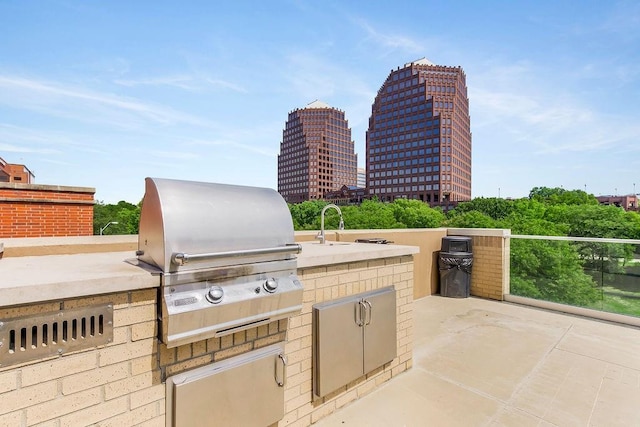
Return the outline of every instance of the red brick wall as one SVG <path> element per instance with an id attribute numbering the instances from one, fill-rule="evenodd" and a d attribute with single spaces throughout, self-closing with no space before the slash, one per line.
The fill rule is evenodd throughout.
<path id="1" fill-rule="evenodd" d="M 95 189 L 82 187 L 68 187 L 45 185 L 6 183 L 0 183 L 0 237 L 42 237 L 65 236 L 88 236 L 93 234 L 93 210 Z"/>

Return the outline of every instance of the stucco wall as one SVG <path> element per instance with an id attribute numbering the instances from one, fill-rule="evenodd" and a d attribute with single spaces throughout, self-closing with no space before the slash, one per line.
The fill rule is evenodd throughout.
<path id="1" fill-rule="evenodd" d="M 381 237 L 396 244 L 405 245 L 420 247 L 420 252 L 414 255 L 414 299 L 438 293 L 438 281 L 437 256 L 441 246 L 441 241 L 442 237 L 446 236 L 446 229 L 439 228 L 437 229 L 411 229 L 389 230 L 349 230 L 336 232 L 336 241 L 353 242 L 357 239 Z"/>

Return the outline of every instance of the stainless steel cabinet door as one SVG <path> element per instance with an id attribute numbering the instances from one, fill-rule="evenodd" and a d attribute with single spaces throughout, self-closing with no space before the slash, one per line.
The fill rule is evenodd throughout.
<path id="1" fill-rule="evenodd" d="M 396 327 L 396 293 L 394 287 L 390 287 L 369 293 L 363 297 L 363 301 L 368 308 L 368 312 L 365 319 L 364 334 L 364 373 L 370 372 L 395 358 L 397 354 Z"/>
<path id="2" fill-rule="evenodd" d="M 362 366 L 363 355 L 362 336 L 362 329 L 356 322 L 359 315 L 359 298 L 348 298 L 315 305 L 313 311 L 315 331 L 314 338 L 314 393 L 318 396 L 323 396 L 358 378 L 363 375 Z"/>
<path id="3" fill-rule="evenodd" d="M 284 388 L 278 385 L 277 380 L 279 357 L 284 351 L 284 343 L 279 343 L 167 378 L 167 426 L 178 427 L 237 427 L 263 427 L 279 421 L 284 416 Z"/>

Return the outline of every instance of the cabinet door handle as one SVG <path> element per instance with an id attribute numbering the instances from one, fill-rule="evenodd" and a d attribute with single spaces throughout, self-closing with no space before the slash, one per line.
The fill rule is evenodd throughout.
<path id="1" fill-rule="evenodd" d="M 372 315 L 372 304 L 367 300 L 363 300 L 363 306 L 365 306 L 365 320 L 364 324 L 365 326 L 370 324 L 371 323 Z"/>
<path id="2" fill-rule="evenodd" d="M 366 307 L 363 301 L 358 301 L 358 304 L 355 306 L 356 310 L 356 321 L 357 325 L 361 327 L 364 326 L 366 317 Z"/>
<path id="3" fill-rule="evenodd" d="M 286 373 L 286 366 L 287 362 L 285 354 L 280 353 L 275 360 L 275 380 L 278 386 L 283 387 L 285 383 Z"/>

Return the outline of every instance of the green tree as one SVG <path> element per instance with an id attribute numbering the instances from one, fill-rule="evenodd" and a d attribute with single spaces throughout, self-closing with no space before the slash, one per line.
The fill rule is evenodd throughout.
<path id="1" fill-rule="evenodd" d="M 445 217 L 440 209 L 433 209 L 423 202 L 416 200 L 397 199 L 394 203 L 387 203 L 374 199 L 363 201 L 360 206 L 352 205 L 340 207 L 346 229 L 385 229 L 408 228 L 432 228 L 441 226 Z M 320 226 L 320 219 L 321 211 L 328 203 L 324 201 L 308 201 L 297 204 L 288 204 L 291 214 L 295 230 L 318 230 Z M 325 220 L 325 229 L 334 229 L 338 227 L 339 217 L 335 211 L 331 209 L 326 211 Z"/>
<path id="2" fill-rule="evenodd" d="M 98 201 L 94 206 L 94 214 L 93 227 L 94 235 L 98 235 L 101 228 L 112 222 L 117 222 L 117 224 L 112 224 L 104 230 L 103 234 L 107 235 L 124 234 L 137 234 L 140 220 L 140 205 L 135 205 L 122 200 L 116 204 L 108 204 Z"/>
<path id="3" fill-rule="evenodd" d="M 364 200 L 360 206 L 346 206 L 342 208 L 344 219 L 346 229 L 385 229 L 406 228 L 403 224 L 398 222 L 395 217 L 393 210 L 389 204 L 375 200 Z"/>
<path id="4" fill-rule="evenodd" d="M 558 220 L 566 222 L 569 226 L 568 234 L 572 236 L 610 238 L 638 238 L 640 230 L 640 221 L 638 221 L 638 214 L 634 212 L 626 212 L 621 208 L 613 206 L 595 205 L 583 205 L 581 206 L 572 206 L 567 209 L 566 218 L 558 218 Z"/>
<path id="5" fill-rule="evenodd" d="M 529 194 L 530 199 L 550 204 L 584 205 L 589 204 L 594 205 L 598 204 L 597 199 L 592 195 L 580 190 L 566 190 L 562 188 L 534 187 Z"/>
<path id="6" fill-rule="evenodd" d="M 495 220 L 503 219 L 515 210 L 515 201 L 498 198 L 487 198 L 479 197 L 481 198 L 476 198 L 468 202 L 462 202 L 451 212 L 451 216 L 462 214 L 473 211 L 479 212 Z"/>
<path id="7" fill-rule="evenodd" d="M 401 198 L 396 200 L 390 206 L 396 220 L 399 224 L 403 224 L 405 228 L 435 228 L 441 226 L 444 220 L 444 215 L 440 209 L 431 208 L 423 202 L 418 200 L 410 200 Z"/>
<path id="8" fill-rule="evenodd" d="M 632 239 L 638 238 L 640 227 L 640 218 L 636 212 L 626 212 L 621 208 L 613 206 L 593 205 L 575 205 L 565 206 L 554 206 L 549 209 L 548 217 L 557 222 L 567 224 L 568 236 L 585 237 Z M 633 258 L 635 246 L 630 244 L 620 244 L 585 242 L 576 242 L 575 246 L 587 269 L 597 272 L 614 273 L 623 273 L 625 264 Z"/>
<path id="9" fill-rule="evenodd" d="M 320 227 L 320 215 L 322 210 L 328 203 L 324 201 L 315 200 L 313 201 L 307 201 L 296 204 L 288 204 L 295 230 L 318 230 Z"/>
<path id="10" fill-rule="evenodd" d="M 473 210 L 467 212 L 459 213 L 453 216 L 446 222 L 446 226 L 456 228 L 499 228 L 499 223 L 488 215 L 479 211 Z"/>
<path id="11" fill-rule="evenodd" d="M 511 294 L 547 300 L 560 303 L 584 306 L 596 301 L 598 297 L 596 285 L 591 276 L 584 272 L 583 263 L 576 249 L 570 242 L 562 241 L 530 240 L 511 239 Z"/>

